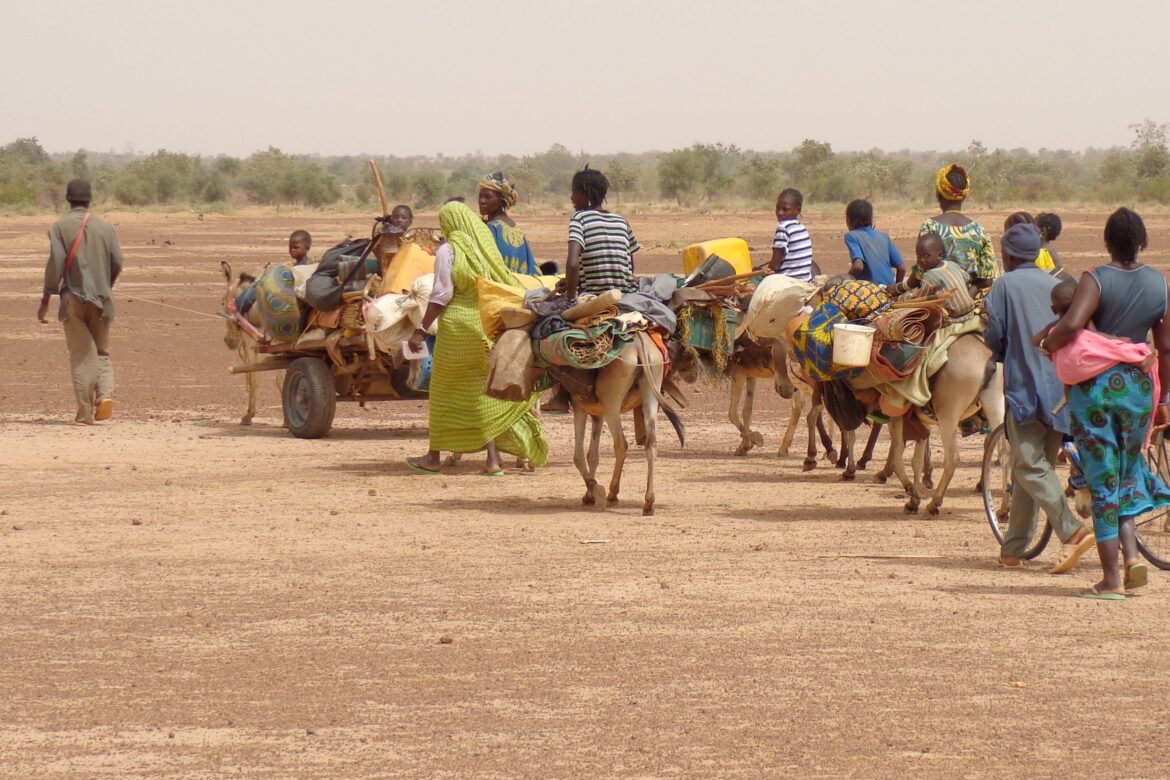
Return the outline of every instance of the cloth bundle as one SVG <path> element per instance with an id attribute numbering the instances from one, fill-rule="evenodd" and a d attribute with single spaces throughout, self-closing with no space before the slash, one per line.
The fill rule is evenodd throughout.
<path id="1" fill-rule="evenodd" d="M 518 402 L 531 398 L 540 372 L 535 366 L 533 343 L 527 332 L 521 329 L 511 329 L 505 331 L 497 341 L 490 354 L 490 367 L 485 389 L 487 395 L 502 400 Z"/>
<path id="2" fill-rule="evenodd" d="M 832 361 L 833 342 L 832 329 L 834 325 L 848 323 L 849 319 L 837 305 L 828 301 L 824 301 L 815 308 L 808 320 L 795 331 L 792 341 L 792 349 L 804 375 L 813 381 L 826 382 L 836 379 L 848 379 L 860 373 L 861 369 L 837 367 Z"/>
<path id="3" fill-rule="evenodd" d="M 300 334 L 302 325 L 300 303 L 295 292 L 296 280 L 291 266 L 284 263 L 277 263 L 265 270 L 256 282 L 257 297 L 255 305 L 260 318 L 262 330 L 275 342 L 283 342 L 294 341 Z"/>
<path id="4" fill-rule="evenodd" d="M 891 304 L 891 299 L 882 286 L 871 281 L 852 279 L 847 279 L 832 286 L 823 292 L 824 300 L 837 306 L 849 321 L 865 319 Z"/>
<path id="5" fill-rule="evenodd" d="M 363 308 L 364 316 L 377 348 L 381 351 L 394 355 L 400 354 L 402 340 L 408 339 L 414 330 L 421 325 L 433 286 L 434 274 L 426 274 L 415 279 L 407 293 L 383 295 L 371 302 L 365 303 Z M 433 336 L 437 331 L 437 320 L 429 331 Z"/>
<path id="6" fill-rule="evenodd" d="M 817 291 L 815 285 L 781 274 L 773 274 L 763 279 L 757 286 L 750 300 L 744 321 L 747 334 L 756 340 L 786 338 L 788 326 Z"/>

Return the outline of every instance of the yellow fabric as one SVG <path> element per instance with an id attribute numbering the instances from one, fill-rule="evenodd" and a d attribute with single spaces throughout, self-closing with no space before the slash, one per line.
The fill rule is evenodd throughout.
<path id="1" fill-rule="evenodd" d="M 546 288 L 550 290 L 554 289 L 557 283 L 564 279 L 564 275 L 534 275 L 514 273 L 515 280 L 519 284 L 526 290 L 532 290 Z"/>
<path id="2" fill-rule="evenodd" d="M 500 314 L 506 308 L 524 308 L 524 289 L 516 287 L 512 287 L 480 277 L 475 280 L 481 322 L 484 334 L 493 343 L 499 334 L 505 327 Z"/>
<path id="3" fill-rule="evenodd" d="M 940 169 L 936 178 L 936 190 L 938 194 L 947 200 L 954 201 L 960 201 L 966 198 L 970 192 L 971 180 L 965 169 L 957 164 L 952 164 Z M 947 175 L 951 172 L 956 170 L 962 172 L 966 177 L 966 187 L 961 190 L 955 189 L 947 179 Z"/>
<path id="4" fill-rule="evenodd" d="M 1042 248 L 1035 262 L 1038 268 L 1045 271 L 1053 271 L 1056 267 L 1055 262 L 1048 248 Z"/>
<path id="5" fill-rule="evenodd" d="M 395 293 L 404 293 L 410 291 L 415 281 L 420 277 L 435 271 L 435 257 L 416 244 L 409 243 L 402 246 L 388 265 L 383 275 L 382 294 Z"/>

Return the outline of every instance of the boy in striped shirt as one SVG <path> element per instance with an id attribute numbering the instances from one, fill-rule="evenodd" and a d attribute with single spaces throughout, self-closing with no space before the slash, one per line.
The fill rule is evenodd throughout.
<path id="1" fill-rule="evenodd" d="M 780 192 L 776 204 L 777 228 L 774 236 L 772 257 L 767 266 L 774 272 L 790 276 L 806 282 L 811 281 L 814 273 L 813 252 L 811 237 L 807 229 L 800 220 L 803 202 L 802 194 L 796 189 L 789 188 Z"/>

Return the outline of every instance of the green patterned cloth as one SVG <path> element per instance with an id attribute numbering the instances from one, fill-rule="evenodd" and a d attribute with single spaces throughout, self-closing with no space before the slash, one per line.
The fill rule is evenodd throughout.
<path id="1" fill-rule="evenodd" d="M 540 424 L 533 413 L 535 399 L 523 402 L 505 402 L 485 395 L 484 389 L 489 371 L 490 344 L 482 329 L 475 280 L 482 277 L 513 286 L 518 285 L 504 264 L 491 233 L 481 220 L 462 203 L 450 202 L 439 213 L 440 225 L 455 254 L 452 270 L 454 294 L 439 321 L 430 387 L 429 416 L 430 449 L 459 453 L 480 451 L 494 439 L 501 451 L 529 459 L 538 466 L 547 463 L 547 444 Z"/>
<path id="2" fill-rule="evenodd" d="M 955 262 L 965 271 L 977 279 L 987 281 L 998 278 L 1002 273 L 989 233 L 978 222 L 971 222 L 962 226 L 953 226 L 944 224 L 932 218 L 926 218 L 920 229 L 919 236 L 936 233 L 942 238 L 946 251 L 946 260 Z M 921 276 L 921 270 L 915 265 L 915 276 Z"/>

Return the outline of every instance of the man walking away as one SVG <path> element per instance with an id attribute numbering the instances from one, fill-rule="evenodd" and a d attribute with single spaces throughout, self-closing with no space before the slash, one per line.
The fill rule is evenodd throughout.
<path id="1" fill-rule="evenodd" d="M 1011 447 L 1011 467 L 1014 484 L 1008 525 L 998 561 L 1007 568 L 1022 568 L 1022 556 L 1038 518 L 1038 510 L 1043 510 L 1064 546 L 1062 558 L 1050 573 L 1063 573 L 1070 570 L 1095 541 L 1094 534 L 1071 513 L 1054 466 L 1063 435 L 1071 429 L 1067 409 L 1053 413 L 1064 397 L 1052 363 L 1032 344 L 1032 335 L 1042 330 L 1052 318 L 1049 295 L 1059 281 L 1037 267 L 1035 262 L 1041 246 L 1041 235 L 1033 224 L 1013 225 L 1002 237 L 1002 253 L 1007 273 L 995 281 L 985 301 L 989 319 L 985 340 L 997 360 L 1003 363 L 1006 404 L 1005 426 Z"/>
<path id="2" fill-rule="evenodd" d="M 90 182 L 78 179 L 68 182 L 65 196 L 72 208 L 49 229 L 50 256 L 45 269 L 43 296 L 36 316 L 41 323 L 46 323 L 50 298 L 57 293 L 61 298 L 58 319 L 63 322 L 77 404 L 75 423 L 89 425 L 109 419 L 113 411 L 113 372 L 109 354 L 109 329 L 114 317 L 113 286 L 122 270 L 123 259 L 115 228 L 100 216 L 88 211 L 92 196 Z"/>

